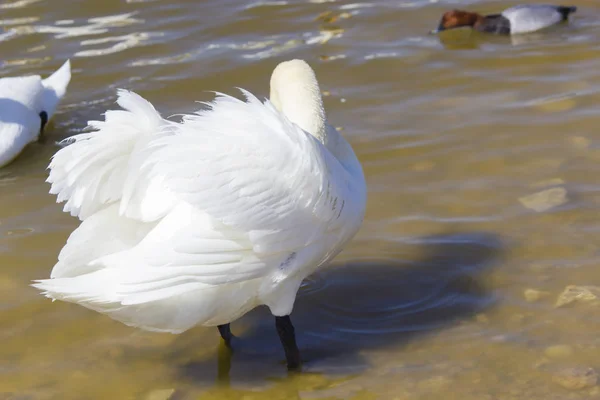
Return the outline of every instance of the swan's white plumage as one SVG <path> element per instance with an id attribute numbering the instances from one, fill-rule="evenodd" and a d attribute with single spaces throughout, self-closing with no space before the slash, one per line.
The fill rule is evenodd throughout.
<path id="1" fill-rule="evenodd" d="M 290 118 L 267 100 L 263 103 L 244 90 L 245 101 L 219 94 L 208 109 L 184 117 L 180 124 L 162 119 L 151 104 L 136 94 L 120 90 L 118 102 L 124 111 L 107 111 L 105 121 L 89 122 L 98 131 L 74 136 L 72 144 L 60 150 L 50 164 L 51 193 L 58 194 L 58 201 L 66 201 L 65 210 L 83 221 L 62 250 L 49 280 L 38 281 L 35 285 L 51 298 L 74 302 L 104 313 L 127 324 L 151 330 L 180 332 L 198 324 L 215 325 L 230 322 L 261 303 L 268 305 L 275 315 L 286 315 L 291 312 L 298 287 L 303 279 L 338 253 L 359 228 L 364 214 L 366 191 L 362 170 L 350 146 L 336 130 L 325 124 L 324 114 L 320 125 Z M 297 60 L 282 64 L 274 71 L 274 77 L 305 80 L 309 91 L 275 84 L 275 89 L 281 89 L 276 104 L 289 104 L 290 96 L 300 98 L 318 87 L 314 74 L 306 63 Z M 304 106 L 323 109 L 319 93 Z M 313 132 L 304 131 L 300 126 L 308 126 Z"/>
<path id="2" fill-rule="evenodd" d="M 64 95 L 71 77 L 70 62 L 66 61 L 57 71 L 44 80 L 39 76 L 15 77 L 0 78 L 0 167 L 6 165 L 15 159 L 22 151 L 26 145 L 36 140 L 40 132 L 41 123 L 40 114 L 44 110 L 50 119 L 54 113 L 57 106 Z"/>

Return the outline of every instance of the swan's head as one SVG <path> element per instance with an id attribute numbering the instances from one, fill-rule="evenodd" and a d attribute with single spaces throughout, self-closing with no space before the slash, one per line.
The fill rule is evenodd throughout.
<path id="1" fill-rule="evenodd" d="M 325 116 L 320 89 L 314 71 L 304 60 L 291 60 L 279 64 L 272 73 L 270 84 L 270 102 L 292 122 L 324 143 L 326 139 Z"/>

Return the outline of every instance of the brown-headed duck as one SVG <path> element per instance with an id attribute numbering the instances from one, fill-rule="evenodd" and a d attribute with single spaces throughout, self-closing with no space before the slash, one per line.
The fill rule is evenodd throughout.
<path id="1" fill-rule="evenodd" d="M 461 27 L 469 27 L 482 32 L 505 35 L 527 33 L 537 31 L 567 20 L 569 15 L 577 10 L 575 6 L 559 6 L 538 4 L 540 5 L 519 5 L 504 10 L 501 14 L 483 15 L 473 12 L 458 10 L 454 10 L 444 13 L 437 29 L 431 32 L 436 33 L 446 30 Z"/>

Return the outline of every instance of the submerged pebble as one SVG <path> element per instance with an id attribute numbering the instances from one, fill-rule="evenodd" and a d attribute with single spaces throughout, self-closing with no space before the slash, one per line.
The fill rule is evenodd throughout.
<path id="1" fill-rule="evenodd" d="M 553 375 L 552 380 L 563 388 L 571 390 L 579 390 L 594 387 L 598 381 L 598 374 L 593 368 L 585 367 L 572 367 L 570 368 L 565 368 L 557 372 Z"/>
<path id="2" fill-rule="evenodd" d="M 555 304 L 555 307 L 560 307 L 576 302 L 583 302 L 588 303 L 593 302 L 597 302 L 598 298 L 600 294 L 600 287 L 592 286 L 584 286 L 568 285 L 563 292 L 559 295 Z"/>
<path id="3" fill-rule="evenodd" d="M 548 296 L 551 293 L 547 292 L 529 288 L 524 291 L 524 297 L 527 302 L 534 302 L 538 301 L 543 298 Z"/>
<path id="4" fill-rule="evenodd" d="M 149 393 L 148 394 L 145 398 L 145 400 L 170 400 L 174 399 L 175 391 L 176 393 L 175 389 L 157 389 L 159 390 L 154 390 Z"/>
<path id="5" fill-rule="evenodd" d="M 566 188 L 562 187 L 557 187 L 538 192 L 530 195 L 518 198 L 522 205 L 537 212 L 543 212 L 566 203 L 568 201 Z"/>
<path id="6" fill-rule="evenodd" d="M 587 138 L 583 136 L 573 136 L 569 138 L 571 144 L 574 148 L 582 150 L 588 149 L 590 145 L 590 140 Z"/>
<path id="7" fill-rule="evenodd" d="M 557 359 L 561 358 L 565 358 L 569 357 L 573 355 L 573 348 L 568 345 L 554 345 L 546 347 L 544 354 L 549 358 Z"/>

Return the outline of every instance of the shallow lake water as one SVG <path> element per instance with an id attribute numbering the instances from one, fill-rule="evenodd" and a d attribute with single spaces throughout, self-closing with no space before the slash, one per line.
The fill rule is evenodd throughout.
<path id="1" fill-rule="evenodd" d="M 600 2 L 588 0 L 572 0 L 579 9 L 570 23 L 544 33 L 515 38 L 483 36 L 464 29 L 430 36 L 444 10 L 460 7 L 491 14 L 517 3 L 496 1 L 376 1 L 138 0 L 75 1 L 4 0 L 0 4 L 0 76 L 50 73 L 70 57 L 73 68 L 73 79 L 43 143 L 31 144 L 17 161 L 0 171 L 0 399 L 257 399 L 451 399 L 472 400 L 537 399 L 600 399 L 596 371 L 600 371 L 600 257 Z M 302 374 L 288 376 L 272 318 L 265 309 L 257 309 L 231 325 L 239 345 L 231 355 L 220 344 L 217 330 L 198 327 L 180 335 L 142 332 L 75 305 L 50 301 L 28 286 L 31 280 L 48 277 L 63 243 L 79 222 L 65 213 L 48 192 L 45 169 L 60 140 L 77 133 L 114 104 L 116 88 L 129 88 L 148 98 L 165 115 L 193 111 L 215 91 L 234 94 L 237 86 L 267 97 L 270 74 L 278 61 L 303 57 L 314 67 L 321 85 L 330 122 L 342 130 L 364 166 L 369 192 L 367 214 L 360 232 L 332 264 L 310 277 L 301 288 L 292 317 L 306 364 Z"/>

